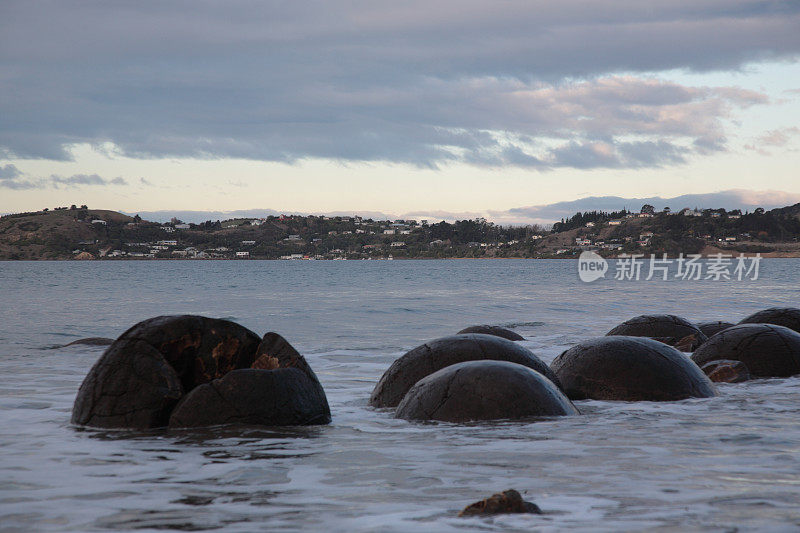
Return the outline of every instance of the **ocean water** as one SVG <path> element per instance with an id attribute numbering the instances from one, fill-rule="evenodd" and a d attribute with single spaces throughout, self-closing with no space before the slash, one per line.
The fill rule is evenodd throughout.
<path id="1" fill-rule="evenodd" d="M 390 410 L 373 410 L 366 403 L 373 386 L 392 361 L 416 345 L 476 323 L 504 324 L 525 336 L 524 344 L 548 363 L 571 344 L 603 334 L 621 321 L 642 313 L 675 313 L 693 320 L 738 320 L 755 311 L 770 306 L 800 306 L 800 259 L 763 260 L 758 281 L 579 281 L 574 261 L 510 260 L 280 262 L 240 261 L 0 262 L 0 531 L 216 530 L 237 531 L 407 531 L 716 530 L 752 529 L 796 531 L 800 526 L 800 377 L 718 385 L 719 398 L 664 403 L 576 401 L 583 415 L 543 421 L 455 424 L 419 424 L 394 419 Z M 334 420 L 328 427 L 135 432 L 90 430 L 69 425 L 70 412 L 79 384 L 104 349 L 82 346 L 56 347 L 86 336 L 115 337 L 142 318 L 181 312 L 231 319 L 261 334 L 277 330 L 305 354 L 326 389 Z M 457 519 L 457 512 L 467 504 L 512 487 L 540 506 L 545 514 Z"/>

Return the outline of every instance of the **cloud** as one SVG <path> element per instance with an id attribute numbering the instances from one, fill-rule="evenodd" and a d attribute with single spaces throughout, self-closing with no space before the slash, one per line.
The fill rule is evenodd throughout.
<path id="1" fill-rule="evenodd" d="M 771 153 L 764 148 L 769 147 L 774 147 L 778 148 L 787 146 L 794 137 L 800 134 L 800 128 L 796 127 L 787 127 L 780 129 L 772 130 L 765 133 L 756 139 L 752 144 L 748 144 L 744 146 L 745 149 L 757 152 L 762 155 L 770 155 Z"/>
<path id="2" fill-rule="evenodd" d="M 0 180 L 12 180 L 22 175 L 19 169 L 15 165 L 11 164 L 7 164 L 0 167 Z"/>
<path id="3" fill-rule="evenodd" d="M 127 185 L 127 181 L 121 177 L 117 177 L 110 179 L 106 179 L 96 174 L 76 174 L 69 176 L 52 175 L 47 178 L 41 178 L 26 176 L 13 165 L 0 166 L 0 188 L 16 189 L 17 190 L 67 187 L 123 185 Z"/>
<path id="4" fill-rule="evenodd" d="M 456 0 L 363 3 L 350 1 L 191 3 L 144 0 L 123 6 L 99 2 L 30 2 L 8 0 L 0 10 L 0 117 L 0 155 L 68 160 L 71 145 L 113 143 L 113 152 L 145 158 L 178 157 L 219 158 L 231 157 L 290 162 L 308 158 L 400 162 L 432 167 L 456 160 L 478 165 L 548 168 L 638 167 L 671 165 L 726 149 L 726 121 L 744 107 L 766 102 L 765 96 L 731 87 L 689 87 L 649 77 L 648 73 L 674 69 L 698 71 L 730 70 L 763 60 L 795 60 L 800 52 L 800 4 L 794 1 L 720 0 L 652 3 L 635 0 L 568 0 L 552 3 L 507 0 L 500 9 L 494 1 Z"/>

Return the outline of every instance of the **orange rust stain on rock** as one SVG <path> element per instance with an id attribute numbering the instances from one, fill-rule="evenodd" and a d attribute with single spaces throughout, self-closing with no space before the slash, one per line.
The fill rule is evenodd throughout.
<path id="1" fill-rule="evenodd" d="M 238 339 L 232 338 L 224 339 L 212 349 L 211 356 L 216 363 L 217 370 L 216 373 L 216 377 L 221 377 L 229 371 L 234 369 L 234 358 L 239 348 L 240 343 L 239 343 Z"/>
<path id="2" fill-rule="evenodd" d="M 268 354 L 263 354 L 257 359 L 252 363 L 251 368 L 258 369 L 271 370 L 280 368 L 280 363 L 278 359 Z"/>

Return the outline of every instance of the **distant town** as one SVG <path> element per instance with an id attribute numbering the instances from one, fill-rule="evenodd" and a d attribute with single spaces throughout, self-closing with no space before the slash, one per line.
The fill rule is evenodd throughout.
<path id="1" fill-rule="evenodd" d="M 585 250 L 595 250 L 608 258 L 626 254 L 731 254 L 746 253 L 780 257 L 800 256 L 800 204 L 767 211 L 760 208 L 744 213 L 739 210 L 685 208 L 674 210 L 645 205 L 638 211 L 580 212 L 549 227 L 536 225 L 500 226 L 481 218 L 451 222 L 422 220 L 379 220 L 342 216 L 287 215 L 187 223 L 174 218 L 168 223 L 153 222 L 114 211 L 90 209 L 87 205 L 61 207 L 0 217 L 0 260 L 216 259 L 353 260 L 448 258 L 573 258 Z"/>

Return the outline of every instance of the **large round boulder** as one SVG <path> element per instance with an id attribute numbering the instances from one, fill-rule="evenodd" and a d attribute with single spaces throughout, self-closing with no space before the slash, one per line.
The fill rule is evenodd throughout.
<path id="1" fill-rule="evenodd" d="M 606 336 L 623 336 L 648 337 L 672 346 L 679 346 L 684 351 L 691 351 L 707 340 L 707 336 L 696 326 L 684 318 L 674 315 L 640 315 L 624 322 L 608 332 Z"/>
<path id="2" fill-rule="evenodd" d="M 80 388 L 73 409 L 72 420 L 75 424 L 107 428 L 126 428 L 143 429 L 167 426 L 174 409 L 185 395 L 236 370 L 252 368 L 271 377 L 242 377 L 238 375 L 223 383 L 220 390 L 233 391 L 237 384 L 243 384 L 241 398 L 220 398 L 215 407 L 207 401 L 200 406 L 201 402 L 183 403 L 180 421 L 192 420 L 191 416 L 201 416 L 195 411 L 203 408 L 205 417 L 226 420 L 222 413 L 231 405 L 238 405 L 254 398 L 250 392 L 256 382 L 273 383 L 272 389 L 279 391 L 283 399 L 282 408 L 289 414 L 273 415 L 272 420 L 292 420 L 292 424 L 315 420 L 330 419 L 330 413 L 320 384 L 303 357 L 277 333 L 267 333 L 262 340 L 248 329 L 229 321 L 189 315 L 157 317 L 138 323 L 113 342 L 90 371 Z M 305 398 L 315 399 L 317 411 L 323 414 L 322 418 L 296 416 L 291 413 L 307 413 Z M 296 398 L 302 405 L 295 406 L 290 403 Z M 269 408 L 257 407 L 263 412 Z M 298 372 L 285 372 L 291 368 Z"/>
<path id="3" fill-rule="evenodd" d="M 738 323 L 745 324 L 760 323 L 777 325 L 786 327 L 800 333 L 800 309 L 796 308 L 784 308 L 776 307 L 763 310 L 750 315 Z"/>
<path id="4" fill-rule="evenodd" d="M 456 334 L 480 333 L 481 334 L 493 335 L 513 341 L 524 340 L 524 337 L 513 331 L 499 326 L 487 325 L 474 325 L 463 329 Z"/>
<path id="5" fill-rule="evenodd" d="M 705 336 L 709 338 L 719 332 L 734 326 L 735 324 L 729 322 L 721 321 L 709 321 L 707 322 L 703 322 L 696 324 L 696 325 Z"/>
<path id="6" fill-rule="evenodd" d="M 424 377 L 448 366 L 466 361 L 483 360 L 498 360 L 521 364 L 539 372 L 558 385 L 557 379 L 548 366 L 529 350 L 513 342 L 500 337 L 482 334 L 459 334 L 437 339 L 412 349 L 395 361 L 383 375 L 371 394 L 369 405 L 376 407 L 396 407 L 411 387 Z"/>
<path id="7" fill-rule="evenodd" d="M 189 315 L 155 317 L 136 324 L 112 343 L 86 376 L 79 390 L 72 412 L 72 422 L 81 425 L 109 428 L 150 428 L 166 426 L 172 409 L 183 395 L 197 386 L 223 376 L 231 370 L 251 367 L 261 338 L 248 329 L 229 321 Z"/>
<path id="8" fill-rule="evenodd" d="M 522 365 L 505 361 L 481 360 L 460 363 L 448 366 L 423 378 L 410 389 L 397 408 L 395 417 L 409 420 L 460 422 L 475 420 L 517 419 L 530 417 L 559 416 L 579 414 L 577 409 L 551 381 L 538 372 Z"/>
<path id="9" fill-rule="evenodd" d="M 782 325 L 760 324 L 741 324 L 725 330 L 715 335 L 694 352 L 692 359 L 696 364 L 703 366 L 707 363 L 718 360 L 731 360 L 744 362 L 752 377 L 785 377 L 800 374 L 800 334 Z"/>
<path id="10" fill-rule="evenodd" d="M 552 362 L 551 367 L 561 381 L 562 389 L 571 400 L 587 399 L 637 401 L 672 401 L 695 397 L 702 398 L 716 396 L 715 388 L 706 375 L 686 356 L 673 347 L 645 337 L 610 336 L 593 339 L 576 345 L 563 352 Z"/>

